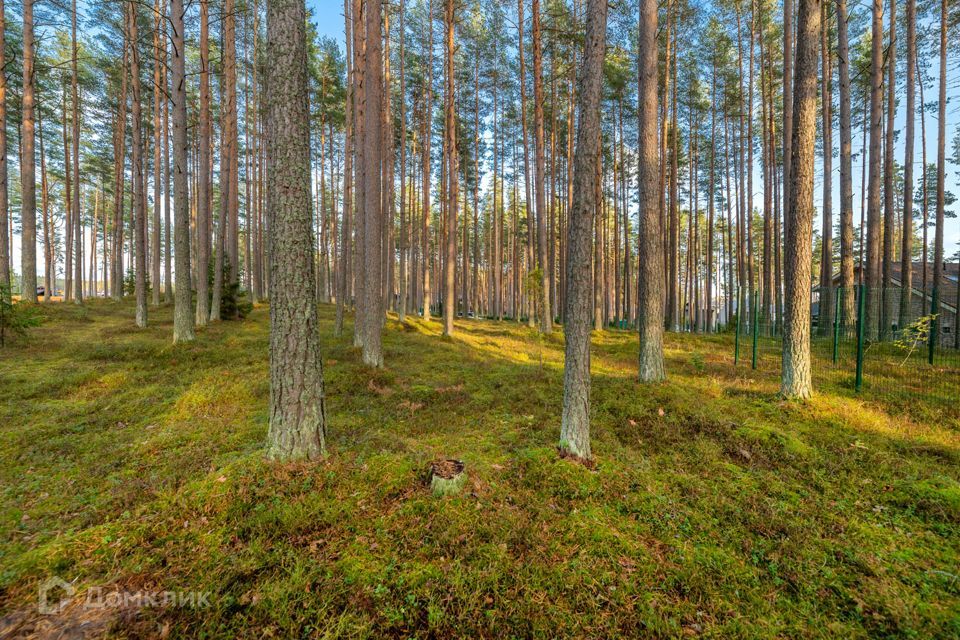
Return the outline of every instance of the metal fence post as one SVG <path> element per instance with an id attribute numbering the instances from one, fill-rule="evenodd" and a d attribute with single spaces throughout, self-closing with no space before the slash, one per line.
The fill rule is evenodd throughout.
<path id="1" fill-rule="evenodd" d="M 939 323 L 939 283 L 934 283 L 932 295 L 931 314 L 933 317 L 930 324 L 930 334 L 928 354 L 928 363 L 933 366 L 934 362 L 935 347 L 937 340 L 937 331 Z"/>
<path id="2" fill-rule="evenodd" d="M 739 298 L 738 300 L 737 319 L 736 323 L 735 334 L 735 358 L 734 362 L 735 366 L 739 363 L 739 342 L 742 310 L 739 306 Z"/>
<path id="3" fill-rule="evenodd" d="M 758 349 L 758 319 L 759 315 L 758 298 L 758 293 L 755 289 L 753 299 L 754 307 L 752 333 L 752 369 L 757 369 Z"/>
<path id="4" fill-rule="evenodd" d="M 855 390 L 859 393 L 862 387 L 864 356 L 864 337 L 865 329 L 864 325 L 865 293 L 866 286 L 862 284 L 859 287 L 858 316 L 857 323 L 857 358 L 856 367 Z"/>
<path id="5" fill-rule="evenodd" d="M 839 295 L 835 297 L 833 346 L 833 362 L 835 365 L 838 361 L 839 331 L 839 318 L 842 298 L 846 290 L 842 287 L 839 290 Z"/>

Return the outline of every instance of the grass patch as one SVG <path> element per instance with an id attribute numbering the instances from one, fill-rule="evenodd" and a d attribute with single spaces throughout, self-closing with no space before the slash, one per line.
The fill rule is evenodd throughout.
<path id="1" fill-rule="evenodd" d="M 73 581 L 81 596 L 96 585 L 209 592 L 209 608 L 150 608 L 110 622 L 110 633 L 141 637 L 166 629 L 172 637 L 713 637 L 958 637 L 960 625 L 960 407 L 864 396 L 824 379 L 821 393 L 807 404 L 779 402 L 773 359 L 764 357 L 758 370 L 732 366 L 730 336 L 666 336 L 668 382 L 644 387 L 635 381 L 637 338 L 631 332 L 611 331 L 594 336 L 592 434 L 597 463 L 593 470 L 557 455 L 564 342 L 512 322 L 460 321 L 453 339 L 438 341 L 439 322 L 388 320 L 384 337 L 386 370 L 363 368 L 347 322 L 342 339 L 333 337 L 333 307 L 320 307 L 331 438 L 329 459 L 315 464 L 277 465 L 263 461 L 268 392 L 268 308 L 258 307 L 246 322 L 212 324 L 192 344 L 172 346 L 172 307 L 152 308 L 150 329 L 134 329 L 132 304 L 90 300 L 82 312 L 69 305 L 44 306 L 44 324 L 0 354 L 0 610 L 10 621 L 35 606 L 37 584 L 52 574 Z M 470 477 L 460 495 L 434 498 L 424 478 L 431 460 L 461 458 Z"/>

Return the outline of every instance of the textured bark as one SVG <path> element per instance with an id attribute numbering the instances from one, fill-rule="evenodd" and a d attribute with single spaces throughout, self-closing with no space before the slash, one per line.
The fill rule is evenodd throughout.
<path id="1" fill-rule="evenodd" d="M 22 119 L 21 124 L 21 191 L 22 195 L 21 212 L 21 259 L 22 299 L 31 302 L 37 302 L 36 223 L 35 127 L 34 116 L 35 105 L 34 96 L 34 45 L 33 0 L 24 0 L 22 5 L 23 17 L 23 84 L 21 102 Z"/>
<path id="2" fill-rule="evenodd" d="M 834 310 L 832 276 L 832 234 L 833 230 L 832 209 L 832 154 L 833 150 L 832 139 L 832 72 L 830 50 L 828 37 L 829 31 L 828 4 L 822 4 L 823 16 L 821 28 L 821 56 L 822 82 L 821 89 L 823 148 L 823 185 L 822 189 L 823 205 L 821 216 L 821 257 L 818 329 L 819 335 L 828 335 L 832 329 Z"/>
<path id="3" fill-rule="evenodd" d="M 161 50 L 162 60 L 160 65 L 161 69 L 162 102 L 163 106 L 162 123 L 163 133 L 162 137 L 163 191 L 164 225 L 164 302 L 169 303 L 174 301 L 173 285 L 172 250 L 172 236 L 174 231 L 171 221 L 171 202 L 170 129 L 170 98 L 171 92 L 168 67 L 167 19 L 163 17 L 167 12 L 169 0 L 161 0 Z M 104 249 L 106 249 L 106 240 L 104 240 Z"/>
<path id="4" fill-rule="evenodd" d="M 233 0 L 225 0 L 223 18 L 223 76 L 221 84 L 222 99 L 221 106 L 220 208 L 217 223 L 214 281 L 210 306 L 210 322 L 220 321 L 221 315 L 221 301 L 224 289 L 237 282 L 239 273 L 237 228 L 238 224 L 238 161 L 237 144 L 238 140 L 236 102 L 235 28 L 234 5 Z"/>
<path id="5" fill-rule="evenodd" d="M 539 0 L 532 0 L 532 29 L 534 92 L 534 124 L 536 173 L 535 184 L 538 265 L 541 272 L 541 301 L 540 328 L 543 333 L 550 333 L 552 329 L 552 314 L 550 306 L 551 276 L 547 255 L 547 243 L 545 191 L 544 111 L 543 71 Z"/>
<path id="6" fill-rule="evenodd" d="M 79 155 L 80 133 L 80 122 L 78 76 L 77 14 L 77 1 L 73 0 L 71 18 L 71 37 L 72 55 L 71 66 L 72 74 L 71 81 L 72 103 L 72 141 L 73 169 L 72 200 L 74 248 L 75 258 L 73 282 L 74 286 L 73 301 L 78 304 L 82 304 L 83 298 L 83 235 L 81 229 L 82 220 L 80 202 L 80 160 Z"/>
<path id="7" fill-rule="evenodd" d="M 903 220 L 901 252 L 901 278 L 899 312 L 899 324 L 901 328 L 908 326 L 912 321 L 912 243 L 913 229 L 912 225 L 913 211 L 913 171 L 916 109 L 915 100 L 916 40 L 916 0 L 907 0 L 906 14 L 907 24 L 906 89 L 906 122 L 903 179 Z"/>
<path id="8" fill-rule="evenodd" d="M 948 0 L 941 0 L 940 27 L 940 48 L 939 109 L 937 151 L 937 174 L 934 246 L 931 314 L 940 314 L 940 292 L 943 276 L 944 246 L 945 186 L 945 159 L 947 80 L 947 60 Z M 942 324 L 941 318 L 938 317 L 936 323 L 937 334 Z M 930 340 L 937 340 L 935 332 Z"/>
<path id="9" fill-rule="evenodd" d="M 425 109 L 423 124 L 422 161 L 421 175 L 422 179 L 422 209 L 421 234 L 422 248 L 421 252 L 422 266 L 422 317 L 425 321 L 430 319 L 430 269 L 429 234 L 431 171 L 430 158 L 432 135 L 433 79 L 433 5 L 431 0 L 427 4 L 428 12 L 427 16 L 428 28 L 428 48 L 427 55 Z"/>
<path id="10" fill-rule="evenodd" d="M 838 0 L 837 5 L 838 53 L 838 67 L 840 90 L 840 112 L 839 117 L 840 137 L 840 286 L 844 290 L 843 299 L 842 319 L 845 324 L 852 323 L 855 316 L 853 291 L 854 279 L 853 181 L 852 162 L 851 90 L 846 0 Z"/>
<path id="11" fill-rule="evenodd" d="M 235 0 L 224 0 L 223 11 L 223 81 L 225 98 L 221 108 L 226 113 L 225 128 L 222 134 L 222 155 L 229 157 L 225 179 L 227 184 L 226 231 L 226 241 L 225 258 L 229 258 L 229 284 L 233 285 L 239 283 L 239 166 L 236 51 L 236 19 Z"/>
<path id="12" fill-rule="evenodd" d="M 174 343 L 194 340 L 194 318 L 192 305 L 190 245 L 190 219 L 187 174 L 187 124 L 184 34 L 184 11 L 183 0 L 170 0 L 170 18 L 172 41 L 171 70 L 171 89 L 173 137 L 174 243 L 175 256 L 174 325 Z"/>
<path id="13" fill-rule="evenodd" d="M 74 222 L 72 192 L 73 173 L 72 168 L 72 155 L 70 147 L 70 142 L 68 108 L 68 89 L 66 79 L 64 78 L 62 88 L 62 138 L 64 165 L 64 188 L 63 192 L 65 249 L 64 254 L 64 284 L 63 299 L 68 302 L 73 299 L 74 255 L 75 244 L 74 239 Z M 42 119 L 38 117 L 38 125 L 42 124 Z M 123 71 L 126 73 L 126 66 Z"/>
<path id="14" fill-rule="evenodd" d="M 45 292 L 44 301 L 49 302 L 53 294 L 52 287 L 55 276 L 55 255 L 52 237 L 52 228 L 49 204 L 49 192 L 47 176 L 45 146 L 43 128 L 42 110 L 37 109 L 37 130 L 40 156 L 41 188 L 41 218 L 43 238 L 44 268 L 44 286 Z M 64 83 L 64 98 L 63 103 L 65 117 L 66 115 L 66 83 Z M 69 189 L 65 195 L 69 200 L 70 196 Z"/>
<path id="15" fill-rule="evenodd" d="M 5 73 L 0 73 L 0 286 L 10 286 L 10 273 L 11 261 L 9 228 L 10 224 L 8 206 L 9 206 L 7 149 L 6 126 L 7 122 L 6 105 L 6 95 L 7 89 Z M 5 33 L 6 25 L 4 0 L 0 0 L 0 69 L 5 69 Z"/>
<path id="16" fill-rule="evenodd" d="M 196 315 L 196 325 L 205 327 L 210 317 L 210 293 L 208 281 L 208 272 L 210 260 L 211 188 L 211 179 L 210 168 L 212 147 L 211 134 L 209 40 L 209 0 L 200 0 L 200 31 L 199 54 L 200 58 L 199 83 L 199 128 L 197 172 L 197 195 L 195 233 L 196 261 L 196 290 L 197 294 Z"/>
<path id="17" fill-rule="evenodd" d="M 786 221 L 784 272 L 785 276 L 785 300 L 781 392 L 785 397 L 802 399 L 810 396 L 812 392 L 810 361 L 810 312 L 811 248 L 813 215 L 815 122 L 817 101 L 817 51 L 821 25 L 821 0 L 800 0 L 798 11 L 798 33 L 794 84 L 793 125 L 788 199 L 790 206 Z"/>
<path id="18" fill-rule="evenodd" d="M 153 305 L 160 305 L 161 279 L 161 220 L 162 180 L 162 89 L 161 68 L 162 62 L 160 42 L 160 27 L 161 21 L 160 0 L 155 0 L 154 5 L 155 14 L 153 40 L 154 53 L 153 78 L 154 85 L 153 90 L 154 159 L 153 168 L 153 221 L 151 237 L 151 281 L 152 287 L 151 296 Z"/>
<path id="19" fill-rule="evenodd" d="M 793 88 L 794 74 L 793 67 L 794 45 L 793 17 L 794 11 L 794 0 L 783 0 L 784 19 L 783 24 L 783 145 L 783 179 L 785 183 L 791 179 L 792 144 L 793 118 Z M 790 188 L 785 184 L 784 189 L 783 212 L 784 220 L 788 220 L 790 213 Z"/>
<path id="20" fill-rule="evenodd" d="M 607 0 L 589 0 L 583 60 L 579 80 L 580 114 L 574 172 L 574 205 L 569 215 L 566 284 L 564 393 L 560 441 L 561 449 L 583 459 L 591 458 L 589 423 L 590 403 L 590 349 L 593 296 L 591 270 L 592 235 L 597 202 L 595 189 L 600 149 L 600 105 L 602 86 L 602 70 L 606 36 Z"/>
<path id="21" fill-rule="evenodd" d="M 869 177 L 867 199 L 866 278 L 866 303 L 865 336 L 871 340 L 877 338 L 880 319 L 880 302 L 882 297 L 880 289 L 880 229 L 882 212 L 880 208 L 881 170 L 881 145 L 883 114 L 882 104 L 883 60 L 883 51 L 882 0 L 873 0 L 872 9 L 872 37 L 871 74 L 869 143 Z"/>
<path id="22" fill-rule="evenodd" d="M 382 4 L 377 0 L 367 0 L 365 11 L 366 28 L 363 83 L 364 91 L 364 113 L 363 148 L 364 176 L 363 211 L 363 247 L 362 290 L 363 304 L 358 314 L 358 320 L 361 324 L 362 360 L 368 366 L 383 367 L 383 359 L 381 342 L 382 324 L 382 270 L 381 260 L 382 224 L 381 119 L 382 81 L 381 28 Z"/>
<path id="23" fill-rule="evenodd" d="M 132 44 L 130 58 L 131 98 L 131 160 L 133 188 L 132 192 L 133 210 L 133 231 L 135 262 L 136 326 L 143 328 L 147 326 L 146 233 L 146 217 L 144 193 L 143 148 L 141 119 L 139 50 L 136 45 L 138 36 L 137 25 L 138 4 L 131 0 L 128 11 L 128 27 L 129 39 Z"/>
<path id="24" fill-rule="evenodd" d="M 532 252 L 533 224 L 533 203 L 531 195 L 531 187 L 528 136 L 526 88 L 524 20 L 524 0 L 518 0 L 518 21 L 517 25 L 519 42 L 519 71 L 521 123 L 523 140 L 523 167 L 525 194 L 525 209 L 527 224 L 527 235 L 528 269 Z M 534 316 L 531 312 L 528 316 L 528 326 L 534 326 Z M 513 268 L 519 277 L 519 260 Z M 521 313 L 518 306 L 514 316 L 519 320 Z M 515 290 L 519 297 L 519 279 Z"/>
<path id="25" fill-rule="evenodd" d="M 443 335 L 452 335 L 454 330 L 454 320 L 456 313 L 456 296 L 455 283 L 458 195 L 458 171 L 455 102 L 454 53 L 455 29 L 453 0 L 445 0 L 445 27 L 446 31 L 445 42 L 446 53 L 445 60 L 445 127 L 447 162 L 447 186 L 446 237 L 444 272 L 443 317 Z"/>
<path id="26" fill-rule="evenodd" d="M 326 425 L 323 379 L 315 292 L 310 199 L 310 146 L 305 9 L 303 0 L 267 0 L 268 57 L 271 71 L 267 85 L 267 209 L 270 237 L 270 419 L 267 447 L 267 457 L 280 460 L 316 458 L 325 455 Z"/>
<path id="27" fill-rule="evenodd" d="M 124 28 L 124 54 L 122 65 L 120 97 L 114 126 L 114 204 L 112 254 L 112 278 L 111 293 L 114 300 L 121 301 L 123 294 L 123 281 L 124 277 L 123 262 L 124 199 L 125 183 L 124 168 L 126 153 L 126 132 L 128 74 L 126 72 L 129 56 L 129 41 L 126 28 Z"/>
<path id="28" fill-rule="evenodd" d="M 657 90 L 659 82 L 657 75 L 657 0 L 642 0 L 639 9 L 639 121 L 638 195 L 639 201 L 639 252 L 643 257 L 639 264 L 639 284 L 638 295 L 639 309 L 638 322 L 640 339 L 639 360 L 639 379 L 645 382 L 655 382 L 665 379 L 663 357 L 664 279 L 658 190 L 657 107 Z M 711 225 L 713 211 L 711 198 Z"/>
<path id="29" fill-rule="evenodd" d="M 882 267 L 882 286 L 881 339 L 889 335 L 892 327 L 896 322 L 895 312 L 898 308 L 892 285 L 893 254 L 896 231 L 895 227 L 894 194 L 894 121 L 896 110 L 896 84 L 895 80 L 896 62 L 896 0 L 890 0 L 889 5 L 890 15 L 889 44 L 886 51 L 887 78 L 886 123 L 884 151 L 884 186 L 883 190 L 884 208 L 882 243 L 883 258 Z"/>
<path id="30" fill-rule="evenodd" d="M 400 133 L 400 203 L 399 208 L 400 230 L 400 239 L 398 244 L 400 253 L 399 262 L 399 298 L 398 315 L 401 322 L 405 321 L 406 317 L 408 290 L 407 286 L 408 280 L 408 255 L 411 246 L 407 224 L 406 204 L 407 198 L 406 154 L 407 148 L 406 100 L 405 69 L 405 0 L 400 0 L 399 12 L 400 18 L 400 42 L 399 47 L 400 69 Z"/>
<path id="31" fill-rule="evenodd" d="M 354 146 L 353 123 L 353 84 L 351 80 L 353 72 L 353 60 L 351 51 L 352 39 L 352 20 L 350 0 L 344 0 L 344 14 L 347 75 L 345 111 L 344 157 L 344 172 L 339 266 L 338 273 L 335 325 L 334 334 L 339 337 L 342 333 L 344 313 L 348 297 L 352 259 L 351 214 L 353 206 L 352 199 L 353 177 L 353 150 Z"/>

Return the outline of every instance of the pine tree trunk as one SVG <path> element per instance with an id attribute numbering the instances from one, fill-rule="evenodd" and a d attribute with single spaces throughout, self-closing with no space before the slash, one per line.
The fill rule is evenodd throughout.
<path id="1" fill-rule="evenodd" d="M 869 177 L 867 200 L 866 303 L 866 320 L 865 329 L 867 339 L 873 340 L 879 336 L 880 316 L 880 304 L 882 297 L 880 276 L 881 206 L 880 202 L 881 180 L 881 145 L 883 118 L 882 99 L 883 67 L 883 32 L 882 19 L 883 13 L 882 0 L 873 0 L 872 13 L 872 40 L 870 105 L 869 116 L 870 120 Z"/>
<path id="2" fill-rule="evenodd" d="M 196 315 L 196 326 L 206 326 L 211 316 L 208 274 L 210 266 L 210 260 L 211 190 L 212 182 L 210 169 L 212 148 L 211 133 L 209 37 L 209 0 L 200 0 L 200 31 L 199 54 L 200 58 L 199 85 L 199 157 L 197 165 L 197 201 L 195 231 L 196 261 L 196 290 L 197 294 Z"/>
<path id="3" fill-rule="evenodd" d="M 269 163 L 266 210 L 269 217 L 270 249 L 270 373 L 271 381 L 270 420 L 267 445 L 267 456 L 276 460 L 313 459 L 326 455 L 326 423 L 323 380 L 315 291 L 310 204 L 310 142 L 307 67 L 306 16 L 303 0 L 267 0 L 268 52 L 271 72 L 267 95 L 267 155 Z"/>
<path id="4" fill-rule="evenodd" d="M 583 459 L 591 459 L 590 434 L 590 362 L 592 286 L 591 263 L 593 220 L 597 204 L 595 187 L 600 150 L 600 106 L 602 87 L 602 69 L 606 38 L 607 0 L 589 0 L 586 27 L 583 63 L 580 70 L 579 89 L 581 115 L 577 132 L 577 147 L 574 171 L 574 206 L 570 213 L 568 236 L 567 284 L 565 340 L 564 394 L 560 440 L 561 450 Z"/>
<path id="5" fill-rule="evenodd" d="M 446 234 L 445 254 L 443 268 L 443 335 L 453 335 L 453 321 L 457 314 L 456 268 L 457 264 L 457 230 L 458 182 L 459 176 L 457 154 L 456 90 L 453 72 L 454 42 L 456 27 L 453 21 L 453 0 L 444 0 L 444 25 L 446 29 L 446 55 L 444 59 L 446 87 L 444 91 L 445 115 L 444 135 L 446 136 L 445 161 L 447 193 Z"/>
<path id="6" fill-rule="evenodd" d="M 171 199 L 170 134 L 169 97 L 172 93 L 170 85 L 168 68 L 169 60 L 167 46 L 167 21 L 165 17 L 168 7 L 168 0 L 161 0 L 161 50 L 162 60 L 160 65 L 161 69 L 161 86 L 163 110 L 162 122 L 163 132 L 162 140 L 164 227 L 164 301 L 171 304 L 174 300 L 173 286 L 172 249 L 172 237 L 174 230 L 171 221 Z M 106 225 L 104 220 L 104 250 L 106 250 Z"/>
<path id="7" fill-rule="evenodd" d="M 124 277 L 123 262 L 123 246 L 124 206 L 125 176 L 127 99 L 128 77 L 126 71 L 130 53 L 130 45 L 126 28 L 124 28 L 124 54 L 122 65 L 120 98 L 115 122 L 114 159 L 114 206 L 112 256 L 112 296 L 115 301 L 120 301 L 124 295 L 123 286 Z"/>
<path id="8" fill-rule="evenodd" d="M 132 196 L 133 206 L 133 231 L 135 262 L 136 326 L 143 328 L 147 327 L 146 217 L 144 191 L 143 151 L 140 91 L 141 87 L 140 76 L 137 23 L 138 5 L 135 1 L 131 0 L 128 11 L 128 23 L 129 39 L 132 44 L 130 59 L 131 97 L 132 180 L 133 184 Z M 74 213 L 79 217 L 79 210 Z"/>
<path id="9" fill-rule="evenodd" d="M 364 97 L 364 113 L 363 148 L 364 162 L 362 291 L 363 305 L 358 311 L 358 320 L 361 325 L 362 359 L 365 364 L 372 367 L 383 367 L 383 357 L 381 344 L 382 312 L 381 226 L 382 220 L 381 108 L 382 92 L 381 16 L 382 4 L 375 0 L 367 0 L 365 11 L 366 30 L 363 85 Z"/>
<path id="10" fill-rule="evenodd" d="M 839 116 L 840 138 L 840 286 L 843 291 L 843 308 L 841 318 L 845 326 L 854 322 L 854 254 L 852 146 L 851 102 L 851 89 L 846 0 L 837 0 L 838 66 L 840 89 L 840 112 Z"/>
<path id="11" fill-rule="evenodd" d="M 811 251 L 813 215 L 815 123 L 817 100 L 817 49 L 821 26 L 821 0 L 800 0 L 798 14 L 798 43 L 794 83 L 793 124 L 788 202 L 790 206 L 786 221 L 785 258 L 784 264 L 785 284 L 785 300 L 781 392 L 787 398 L 808 398 L 812 392 L 810 361 L 810 311 Z"/>
<path id="12" fill-rule="evenodd" d="M 913 321 L 912 304 L 912 281 L 913 191 L 914 187 L 913 172 L 916 106 L 915 101 L 916 37 L 916 0 L 907 0 L 906 14 L 907 22 L 906 95 L 906 123 L 903 174 L 903 212 L 901 248 L 899 323 L 901 329 L 907 326 Z"/>
<path id="13" fill-rule="evenodd" d="M 946 101 L 947 97 L 947 58 L 948 0 L 941 0 L 940 27 L 940 44 L 939 111 L 937 150 L 937 174 L 935 223 L 931 314 L 937 314 L 934 331 L 931 332 L 931 340 L 939 341 L 939 334 L 942 323 L 940 299 L 943 279 L 944 254 L 945 180 Z"/>
<path id="14" fill-rule="evenodd" d="M 833 300 L 832 267 L 832 234 L 833 230 L 832 213 L 832 85 L 832 73 L 829 43 L 829 11 L 828 4 L 822 4 L 823 13 L 821 28 L 821 57 L 822 81 L 821 90 L 823 145 L 823 185 L 822 189 L 823 203 L 821 215 L 821 255 L 819 287 L 818 333 L 823 336 L 828 335 L 832 330 L 834 306 Z"/>
<path id="15" fill-rule="evenodd" d="M 194 317 L 192 305 L 190 245 L 190 219 L 187 174 L 187 122 L 184 37 L 184 9 L 183 0 L 170 0 L 170 20 L 172 35 L 171 80 L 173 157 L 174 251 L 175 264 L 174 315 L 174 332 L 173 339 L 175 343 L 194 340 Z"/>
<path id="16" fill-rule="evenodd" d="M 22 6 L 23 16 L 23 85 L 21 97 L 21 208 L 21 272 L 22 282 L 21 293 L 22 299 L 31 302 L 37 302 L 36 221 L 35 129 L 34 114 L 35 107 L 34 92 L 34 39 L 33 8 L 34 0 L 23 0 Z"/>
<path id="17" fill-rule="evenodd" d="M 430 319 L 430 309 L 431 295 L 429 229 L 430 221 L 431 155 L 433 91 L 433 2 L 429 0 L 427 4 L 428 40 L 427 65 L 425 82 L 426 86 L 425 109 L 423 124 L 422 163 L 421 175 L 422 183 L 421 195 L 422 199 L 421 249 L 422 271 L 422 318 L 427 321 Z"/>
<path id="18" fill-rule="evenodd" d="M 7 86 L 5 73 L 0 73 L 0 287 L 10 286 L 11 258 L 9 225 L 10 227 L 9 200 L 9 181 L 8 172 L 6 127 L 7 123 L 6 102 Z M 0 69 L 5 69 L 5 35 L 6 25 L 4 0 L 0 0 Z"/>
<path id="19" fill-rule="evenodd" d="M 639 284 L 638 293 L 639 311 L 638 322 L 640 339 L 639 362 L 639 379 L 644 382 L 655 382 L 665 379 L 663 356 L 664 279 L 658 191 L 657 106 L 658 79 L 657 74 L 657 0 L 642 0 L 639 10 L 639 26 L 638 67 L 640 74 L 638 81 L 639 101 L 638 129 L 639 133 L 638 148 L 639 251 L 644 257 L 639 263 Z"/>
<path id="20" fill-rule="evenodd" d="M 894 194 L 894 120 L 896 112 L 896 0 L 889 0 L 890 15 L 889 44 L 886 51 L 887 79 L 886 122 L 884 152 L 884 184 L 883 188 L 884 208 L 882 243 L 883 256 L 882 269 L 882 284 L 881 339 L 886 338 L 897 321 L 894 314 L 898 308 L 892 287 L 892 275 L 894 251 L 895 227 Z"/>
<path id="21" fill-rule="evenodd" d="M 536 174 L 535 179 L 535 196 L 538 262 L 541 273 L 540 328 L 541 332 L 549 334 L 552 330 L 552 313 L 550 307 L 551 276 L 547 256 L 547 246 L 545 188 L 544 112 L 543 71 L 539 0 L 532 0 L 532 33 L 534 89 L 534 122 Z"/>
<path id="22" fill-rule="evenodd" d="M 162 179 L 162 111 L 161 100 L 162 94 L 161 67 L 162 63 L 160 41 L 160 25 L 162 20 L 160 4 L 160 0 L 155 0 L 154 7 L 155 12 L 153 42 L 154 48 L 153 95 L 154 154 L 153 177 L 153 220 L 151 240 L 151 265 L 152 303 L 157 306 L 160 304 L 161 280 L 161 236 L 160 229 L 161 225 Z"/>
<path id="23" fill-rule="evenodd" d="M 351 214 L 353 206 L 352 200 L 353 176 L 353 152 L 354 146 L 353 121 L 353 57 L 352 50 L 353 35 L 352 31 L 353 19 L 351 13 L 352 2 L 344 0 L 344 11 L 346 62 L 347 74 L 345 112 L 343 195 L 341 218 L 341 228 L 339 269 L 337 275 L 337 298 L 334 334 L 338 337 L 342 335 L 344 314 L 349 294 L 349 287 L 352 262 Z"/>
<path id="24" fill-rule="evenodd" d="M 400 42 L 399 46 L 400 68 L 400 129 L 401 133 L 400 144 L 400 197 L 399 216 L 400 220 L 399 261 L 399 299 L 398 314 L 400 322 L 405 322 L 406 318 L 408 290 L 408 256 L 411 246 L 407 225 L 407 212 L 406 208 L 407 196 L 406 156 L 407 147 L 406 102 L 405 65 L 405 0 L 400 0 L 399 12 L 400 16 Z"/>
<path id="25" fill-rule="evenodd" d="M 77 1 L 73 0 L 71 17 L 72 75 L 71 83 L 72 91 L 72 144 L 73 166 L 72 202 L 75 263 L 74 268 L 74 290 L 73 301 L 78 304 L 82 304 L 83 298 L 83 247 L 81 227 L 82 222 L 80 202 L 80 160 L 79 155 L 80 133 L 80 122 L 78 76 L 77 14 Z"/>

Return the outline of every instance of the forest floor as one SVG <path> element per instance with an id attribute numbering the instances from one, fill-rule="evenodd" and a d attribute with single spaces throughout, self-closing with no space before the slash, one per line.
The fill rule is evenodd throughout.
<path id="1" fill-rule="evenodd" d="M 595 335 L 592 406 L 593 470 L 557 456 L 562 397 L 562 339 L 507 322 L 459 321 L 453 339 L 441 338 L 439 322 L 387 320 L 384 371 L 364 368 L 349 336 L 333 338 L 333 307 L 320 308 L 330 439 L 328 460 L 313 464 L 270 464 L 262 456 L 268 420 L 268 308 L 258 306 L 247 321 L 209 326 L 192 345 L 172 346 L 172 307 L 151 308 L 150 329 L 134 328 L 132 304 L 92 301 L 84 308 L 49 304 L 45 323 L 0 353 L 0 637 L 87 631 L 93 636 L 222 638 L 461 637 L 870 637 L 957 638 L 960 628 L 960 408 L 858 396 L 836 384 L 804 404 L 779 401 L 775 361 L 757 371 L 731 363 L 732 336 L 667 335 L 667 383 L 643 387 L 635 381 L 637 336 L 627 331 Z M 424 479 L 431 460 L 452 457 L 465 461 L 470 480 L 459 497 L 433 498 Z M 52 603 L 74 590 L 73 600 L 53 616 L 37 613 L 38 587 L 55 575 L 71 584 L 49 596 Z M 180 591 L 174 604 L 128 596 Z"/>

